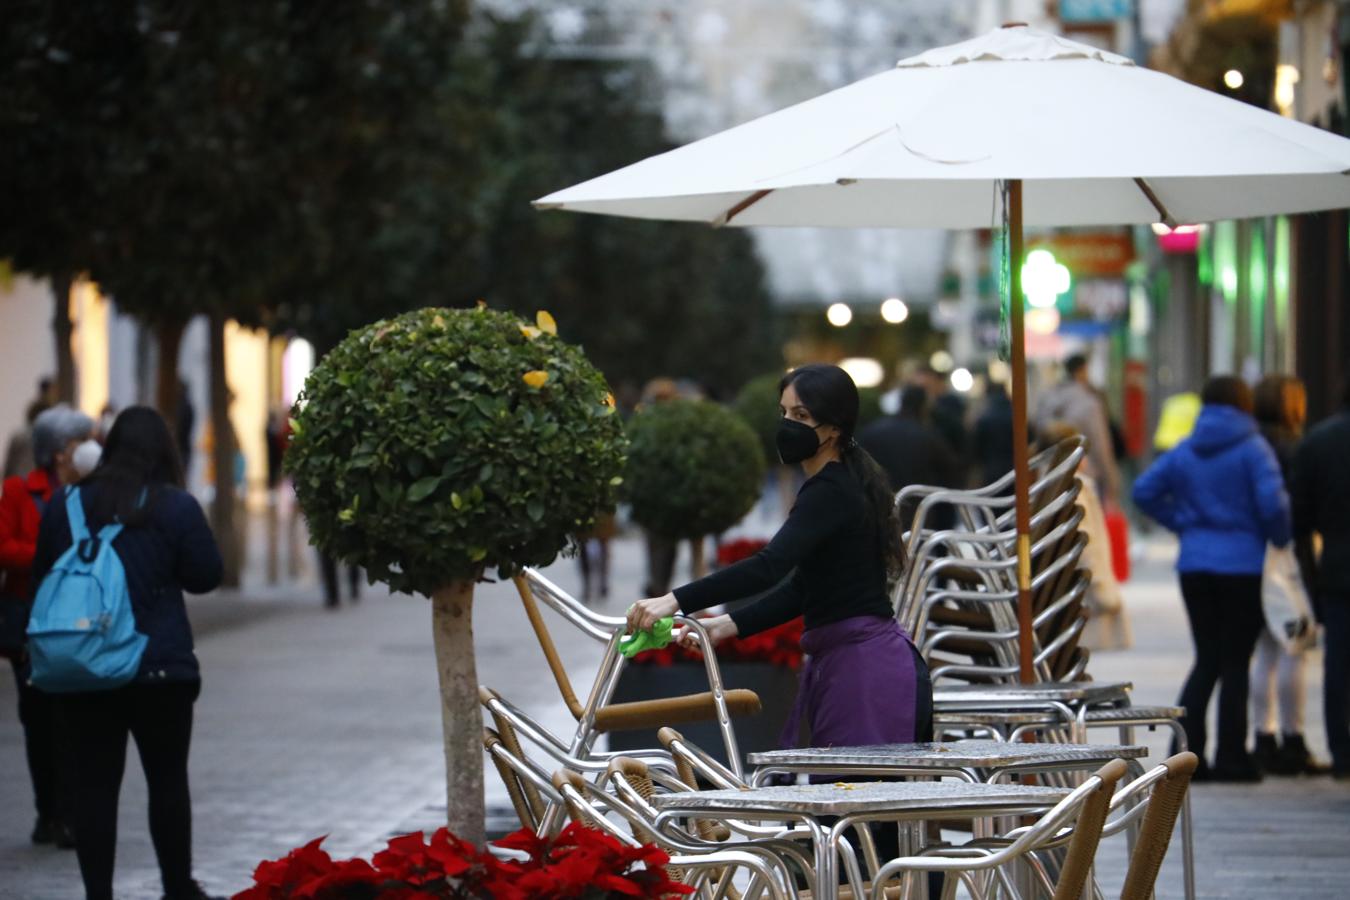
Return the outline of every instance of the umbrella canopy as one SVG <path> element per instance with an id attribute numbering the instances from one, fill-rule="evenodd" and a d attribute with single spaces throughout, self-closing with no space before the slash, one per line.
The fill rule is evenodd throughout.
<path id="1" fill-rule="evenodd" d="M 536 200 L 539 208 L 747 226 L 990 227 L 999 180 L 1023 180 L 1023 224 L 1049 226 L 1198 222 L 1350 206 L 1350 140 L 1136 66 L 1127 58 L 1020 25 L 903 60 L 895 68 L 756 120 Z"/>

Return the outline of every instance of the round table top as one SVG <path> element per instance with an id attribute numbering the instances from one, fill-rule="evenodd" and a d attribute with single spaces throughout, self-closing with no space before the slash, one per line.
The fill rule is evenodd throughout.
<path id="1" fill-rule="evenodd" d="M 910 768 L 965 769 L 991 769 L 1018 766 L 1052 765 L 1062 763 L 1107 761 L 1118 758 L 1135 759 L 1147 756 L 1147 748 L 1136 745 L 1037 743 L 984 740 L 963 740 L 952 742 L 936 742 L 844 747 L 802 748 L 753 753 L 746 756 L 749 764 L 760 767 L 806 765 L 875 767 L 889 765 Z"/>

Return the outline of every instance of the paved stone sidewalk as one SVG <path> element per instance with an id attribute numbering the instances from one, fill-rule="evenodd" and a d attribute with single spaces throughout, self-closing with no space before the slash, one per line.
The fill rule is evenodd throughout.
<path id="1" fill-rule="evenodd" d="M 198 875 L 210 889 L 224 893 L 244 888 L 255 863 L 324 833 L 334 853 L 367 852 L 391 832 L 432 823 L 444 801 L 438 701 L 425 601 L 367 588 L 361 604 L 327 612 L 309 590 L 250 590 L 246 599 L 217 594 L 192 603 L 206 687 L 197 708 L 193 755 L 194 829 Z M 1344 897 L 1342 866 L 1350 840 L 1350 785 L 1327 780 L 1282 779 L 1255 786 L 1200 786 L 1195 790 L 1202 897 Z M 1096 678 L 1134 680 L 1136 703 L 1172 702 L 1190 659 L 1187 632 L 1170 571 L 1169 545 L 1152 543 L 1126 593 L 1136 633 L 1135 650 L 1096 656 L 1091 670 Z M 0 810 L 0 899 L 65 900 L 82 896 L 73 854 L 29 845 L 30 799 L 11 684 L 0 684 Z M 570 722 L 509 584 L 482 586 L 474 614 L 481 679 L 562 732 Z M 117 884 L 121 900 L 159 897 L 157 872 L 146 828 L 143 780 L 132 752 L 123 791 Z M 633 599 L 643 561 L 639 542 L 630 539 L 616 544 L 614 589 L 606 607 L 615 614 Z M 590 684 L 599 646 L 588 641 L 558 641 L 580 692 Z M 1117 889 L 1125 851 L 1120 841 L 1103 851 L 1101 875 L 1109 896 Z M 1310 741 L 1323 751 L 1316 676 L 1310 685 Z M 1180 897 L 1175 852 L 1160 879 L 1159 897 Z M 569 590 L 577 590 L 576 562 L 555 565 L 549 574 Z M 488 768 L 488 805 L 501 805 L 505 795 Z M 1150 742 L 1161 755 L 1164 737 L 1155 734 Z"/>

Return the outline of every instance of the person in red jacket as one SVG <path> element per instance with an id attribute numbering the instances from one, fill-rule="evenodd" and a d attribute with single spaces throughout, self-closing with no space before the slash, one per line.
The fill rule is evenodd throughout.
<path id="1" fill-rule="evenodd" d="M 6 478 L 0 497 L 0 569 L 3 573 L 4 592 L 11 601 L 31 602 L 34 585 L 29 583 L 42 515 L 56 489 L 81 477 L 74 461 L 76 448 L 91 438 L 95 423 L 89 416 L 62 404 L 42 412 L 32 423 L 32 449 L 36 467 L 26 475 Z M 38 818 L 31 836 L 34 843 L 54 843 L 66 849 L 74 846 L 66 812 L 69 801 L 58 788 L 59 774 L 55 698 L 28 684 L 28 663 L 24 652 L 10 659 L 18 692 L 18 713 L 24 729 L 27 756 Z"/>

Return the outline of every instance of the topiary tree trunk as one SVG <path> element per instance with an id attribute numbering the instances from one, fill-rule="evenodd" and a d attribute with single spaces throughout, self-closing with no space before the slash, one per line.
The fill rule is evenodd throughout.
<path id="1" fill-rule="evenodd" d="M 485 841 L 484 789 L 482 755 L 482 724 L 472 625 L 473 581 L 459 580 L 439 589 L 432 594 L 433 637 L 440 690 L 446 775 L 447 827 L 460 837 L 477 845 Z"/>

